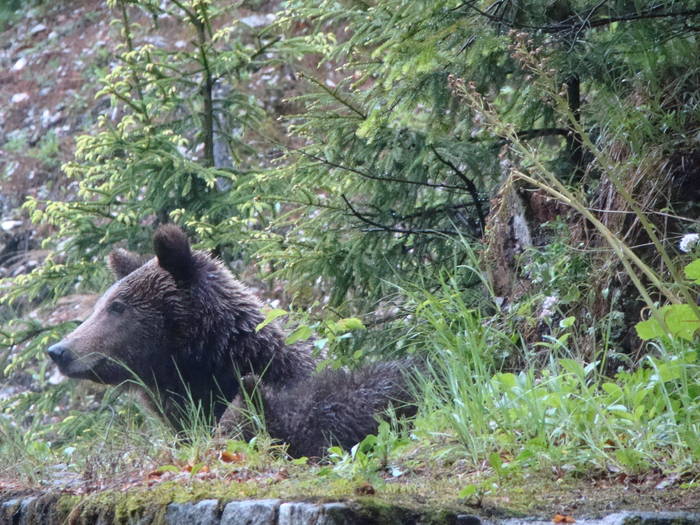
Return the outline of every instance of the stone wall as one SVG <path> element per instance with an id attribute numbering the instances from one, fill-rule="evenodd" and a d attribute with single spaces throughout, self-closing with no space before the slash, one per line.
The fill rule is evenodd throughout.
<path id="1" fill-rule="evenodd" d="M 189 503 L 171 503 L 165 506 L 136 509 L 125 514 L 108 505 L 96 506 L 89 504 L 89 495 L 82 502 L 66 504 L 65 498 L 58 494 L 11 498 L 0 503 L 0 525 L 31 525 L 86 524 L 107 525 L 114 523 L 133 525 L 163 524 L 168 525 L 395 525 L 403 524 L 504 525 L 551 525 L 551 521 L 538 520 L 534 518 L 483 519 L 477 516 L 449 511 L 418 511 L 401 507 L 363 501 L 350 503 L 342 502 L 325 503 L 287 502 L 277 499 L 270 499 L 224 502 L 214 499 L 210 499 Z M 672 512 L 620 512 L 596 519 L 577 519 L 577 525 L 700 525 L 700 513 Z"/>

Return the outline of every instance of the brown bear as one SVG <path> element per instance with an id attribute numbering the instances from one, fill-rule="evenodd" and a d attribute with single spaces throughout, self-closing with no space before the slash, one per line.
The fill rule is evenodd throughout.
<path id="1" fill-rule="evenodd" d="M 287 387 L 280 387 L 262 383 L 254 374 L 242 378 L 242 389 L 222 417 L 218 431 L 222 436 L 238 435 L 249 441 L 263 425 L 270 436 L 289 445 L 286 452 L 293 457 L 320 457 L 325 455 L 329 446 L 337 445 L 347 450 L 364 439 L 367 435 L 376 433 L 378 426 L 378 418 L 392 403 L 398 416 L 411 416 L 417 410 L 409 386 L 408 371 L 415 366 L 407 361 L 395 361 L 374 364 L 355 371 L 327 369 L 298 384 Z"/>
<path id="2" fill-rule="evenodd" d="M 167 224 L 157 229 L 153 241 L 156 257 L 142 264 L 140 258 L 124 250 L 114 251 L 110 256 L 110 265 L 118 279 L 98 301 L 91 316 L 62 340 L 49 348 L 48 354 L 65 376 L 110 384 L 132 383 L 148 391 L 146 399 L 178 429 L 182 429 L 188 403 L 195 402 L 211 420 L 218 420 L 238 392 L 240 377 L 250 373 L 262 376 L 265 383 L 279 387 L 289 386 L 311 374 L 315 365 L 308 343 L 286 345 L 284 333 L 273 323 L 256 330 L 264 318 L 259 301 L 244 285 L 234 279 L 222 263 L 203 252 L 192 251 L 187 237 L 178 226 Z"/>

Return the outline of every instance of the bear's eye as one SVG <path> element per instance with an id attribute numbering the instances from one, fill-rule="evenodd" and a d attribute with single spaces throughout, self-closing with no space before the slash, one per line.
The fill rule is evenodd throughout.
<path id="1" fill-rule="evenodd" d="M 126 309 L 126 305 L 123 303 L 119 301 L 114 301 L 109 305 L 108 310 L 109 311 L 113 313 L 119 314 L 123 313 Z"/>

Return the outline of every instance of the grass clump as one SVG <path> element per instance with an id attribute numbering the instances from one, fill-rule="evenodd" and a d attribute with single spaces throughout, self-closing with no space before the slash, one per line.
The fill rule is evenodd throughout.
<path id="1" fill-rule="evenodd" d="M 536 355 L 524 347 L 518 350 L 526 362 L 518 371 L 510 370 L 507 359 L 502 358 L 507 347 L 518 352 L 517 346 L 507 334 L 494 327 L 494 320 L 465 305 L 453 283 L 445 283 L 436 294 L 412 296 L 420 307 L 416 311 L 416 345 L 428 347 L 429 365 L 421 377 L 424 410 L 416 426 L 427 434 L 442 429 L 474 466 L 487 458 L 496 472 L 508 463 L 510 469 L 552 469 L 590 476 L 614 472 L 633 474 L 655 470 L 667 472 L 692 472 L 700 450 L 692 437 L 700 424 L 700 370 L 694 345 L 683 340 L 655 344 L 652 351 L 633 370 L 621 369 L 612 376 L 604 373 L 604 357 L 587 363 L 571 357 L 576 355 L 568 344 L 577 321 L 566 317 L 535 346 L 541 349 Z"/>

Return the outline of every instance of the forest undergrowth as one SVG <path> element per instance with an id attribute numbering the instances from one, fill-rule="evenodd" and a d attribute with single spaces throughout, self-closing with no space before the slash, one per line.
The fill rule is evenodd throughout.
<path id="1" fill-rule="evenodd" d="M 64 487 L 80 493 L 116 487 L 237 481 L 245 494 L 393 491 L 400 485 L 469 505 L 502 500 L 504 492 L 526 483 L 634 483 L 698 494 L 700 454 L 700 366 L 698 359 L 700 260 L 698 188 L 700 108 L 697 26 L 700 4 L 694 2 L 525 2 L 517 9 L 509 2 L 264 2 L 111 0 L 113 59 L 100 75 L 100 98 L 113 109 L 98 116 L 90 133 L 76 138 L 75 158 L 62 171 L 80 190 L 69 200 L 45 200 L 29 195 L 20 213 L 42 229 L 46 257 L 34 271 L 2 279 L 0 378 L 31 386 L 0 400 L 0 486 Z M 75 326 L 73 320 L 54 324 L 42 321 L 62 297 L 103 291 L 110 280 L 104 258 L 117 245 L 147 254 L 152 231 L 162 222 L 177 222 L 258 290 L 270 307 L 268 317 L 286 325 L 294 340 L 311 339 L 325 366 L 340 367 L 410 355 L 426 363 L 412 378 L 419 414 L 409 422 L 388 415 L 377 432 L 350 450 L 331 448 L 325 460 L 291 459 L 263 430 L 250 442 L 214 436 L 199 407 L 190 406 L 186 431 L 177 434 L 122 387 L 110 388 L 54 379 L 43 350 Z"/>

